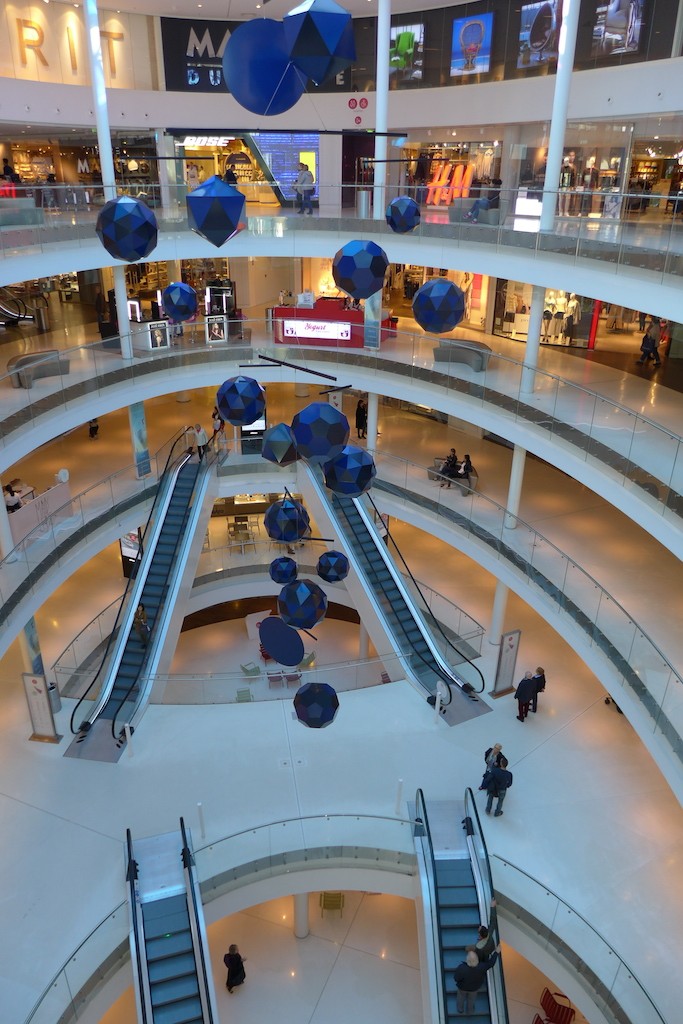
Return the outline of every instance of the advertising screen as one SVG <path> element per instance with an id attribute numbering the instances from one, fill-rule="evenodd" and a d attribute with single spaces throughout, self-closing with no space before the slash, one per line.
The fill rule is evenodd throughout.
<path id="1" fill-rule="evenodd" d="M 459 77 L 489 72 L 490 67 L 493 21 L 493 13 L 487 13 L 474 17 L 457 18 L 453 20 L 450 77 Z"/>
<path id="2" fill-rule="evenodd" d="M 638 52 L 643 28 L 643 10 L 644 0 L 617 0 L 617 2 L 605 3 L 598 3 L 593 29 L 591 57 L 596 58 Z"/>
<path id="3" fill-rule="evenodd" d="M 168 348 L 170 344 L 167 321 L 150 321 L 148 325 L 150 348 L 155 349 L 164 348 Z"/>
<path id="4" fill-rule="evenodd" d="M 552 2 L 540 2 L 522 5 L 520 15 L 521 19 L 517 68 L 535 67 L 557 59 L 559 31 L 561 20 L 561 4 L 556 0 Z"/>
<path id="5" fill-rule="evenodd" d="M 419 23 L 392 25 L 390 32 L 390 73 L 399 73 L 403 79 L 418 80 L 422 78 L 423 70 L 424 24 Z"/>

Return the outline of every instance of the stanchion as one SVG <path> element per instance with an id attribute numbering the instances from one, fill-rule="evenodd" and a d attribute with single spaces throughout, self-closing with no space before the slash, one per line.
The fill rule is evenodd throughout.
<path id="1" fill-rule="evenodd" d="M 198 802 L 197 806 L 198 816 L 200 828 L 200 834 L 202 839 L 206 838 L 205 824 L 203 808 L 202 803 Z"/>
<path id="2" fill-rule="evenodd" d="M 395 813 L 397 817 L 401 816 L 402 807 L 403 787 L 403 779 L 399 778 L 398 780 L 396 798 L 395 809 Z"/>
<path id="3" fill-rule="evenodd" d="M 127 752 L 129 757 L 133 757 L 132 738 L 132 731 L 130 726 L 127 722 L 124 726 L 124 732 L 126 740 L 126 746 Z"/>

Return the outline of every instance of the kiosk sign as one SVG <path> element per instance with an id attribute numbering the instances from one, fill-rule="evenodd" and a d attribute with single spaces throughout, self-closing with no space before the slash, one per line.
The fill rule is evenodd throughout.
<path id="1" fill-rule="evenodd" d="M 346 341 L 351 340 L 351 324 L 303 319 L 283 320 L 283 333 L 285 338 L 292 337 L 311 339 L 319 338 L 327 340 Z"/>

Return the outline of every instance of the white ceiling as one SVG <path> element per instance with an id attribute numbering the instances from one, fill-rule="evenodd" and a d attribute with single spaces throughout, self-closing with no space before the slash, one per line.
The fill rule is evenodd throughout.
<path id="1" fill-rule="evenodd" d="M 298 0 L 266 0 L 265 4 L 260 0 L 146 0 L 141 4 L 140 0 L 99 0 L 98 6 L 102 9 L 182 18 L 217 20 L 247 20 L 257 17 L 266 17 L 279 20 L 298 5 Z M 391 0 L 392 14 L 399 14 L 462 4 L 468 0 L 414 0 Z M 376 16 L 378 0 L 343 0 L 341 5 L 355 17 Z"/>

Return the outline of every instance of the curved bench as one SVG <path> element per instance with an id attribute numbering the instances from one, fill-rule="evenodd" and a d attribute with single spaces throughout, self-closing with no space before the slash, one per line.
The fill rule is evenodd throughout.
<path id="1" fill-rule="evenodd" d="M 10 375 L 13 388 L 31 389 L 34 380 L 47 377 L 68 375 L 70 367 L 70 359 L 54 348 L 42 351 L 30 354 L 13 356 L 7 363 L 7 370 Z"/>
<path id="2" fill-rule="evenodd" d="M 484 343 L 471 340 L 459 339 L 441 339 L 438 346 L 434 350 L 434 362 L 455 362 L 467 364 L 474 370 L 478 372 L 486 370 L 489 359 L 494 351 Z"/>

